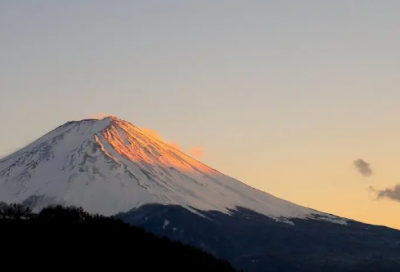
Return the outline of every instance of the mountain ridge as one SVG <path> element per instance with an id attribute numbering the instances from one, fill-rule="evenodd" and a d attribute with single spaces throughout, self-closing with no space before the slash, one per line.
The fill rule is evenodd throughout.
<path id="1" fill-rule="evenodd" d="M 109 116 L 101 119 L 85 119 L 78 121 L 69 121 L 45 134 L 24 147 L 0 160 L 0 200 L 24 202 L 38 209 L 50 204 L 61 204 L 81 206 L 90 212 L 110 215 L 126 211 L 147 203 L 174 204 L 182 205 L 195 212 L 191 207 L 207 210 L 217 210 L 229 213 L 229 208 L 241 206 L 250 208 L 279 220 L 290 222 L 290 217 L 313 217 L 317 215 L 340 224 L 346 224 L 346 219 L 294 204 L 261 191 L 224 174 L 204 164 L 160 139 L 140 129 L 129 122 L 113 116 Z"/>

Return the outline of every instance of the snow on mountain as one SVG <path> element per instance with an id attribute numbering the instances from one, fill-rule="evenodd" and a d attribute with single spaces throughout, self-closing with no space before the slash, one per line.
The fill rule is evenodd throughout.
<path id="1" fill-rule="evenodd" d="M 16 152 L 0 160 L 0 201 L 25 203 L 37 210 L 52 204 L 60 204 L 81 206 L 89 212 L 110 215 L 125 212 L 147 203 L 177 204 L 193 211 L 192 207 L 201 210 L 216 210 L 228 213 L 228 208 L 245 207 L 278 220 L 291 223 L 290 218 L 312 218 L 346 224 L 345 219 L 323 213 L 300 206 L 255 189 L 239 181 L 225 175 L 203 164 L 156 137 L 136 127 L 130 123 L 112 116 L 100 120 L 94 119 L 68 122 L 52 131 Z"/>

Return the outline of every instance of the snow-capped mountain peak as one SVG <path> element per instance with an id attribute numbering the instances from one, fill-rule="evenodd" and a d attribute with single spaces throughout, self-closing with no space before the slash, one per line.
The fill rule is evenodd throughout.
<path id="1" fill-rule="evenodd" d="M 90 212 L 108 215 L 124 212 L 147 203 L 176 204 L 191 209 L 227 211 L 238 206 L 245 207 L 279 220 L 289 222 L 292 217 L 323 219 L 345 224 L 346 220 L 297 205 L 258 190 L 223 174 L 203 164 L 152 134 L 114 116 L 108 116 L 101 119 L 90 119 L 68 122 L 56 128 L 20 150 L 0 160 L 0 200 L 8 202 L 23 202 L 37 209 L 52 204 L 63 204 L 80 206 Z"/>

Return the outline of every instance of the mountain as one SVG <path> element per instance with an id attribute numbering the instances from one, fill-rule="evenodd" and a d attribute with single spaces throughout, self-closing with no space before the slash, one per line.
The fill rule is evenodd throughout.
<path id="1" fill-rule="evenodd" d="M 110 215 L 130 210 L 147 203 L 174 204 L 181 205 L 195 213 L 197 209 L 204 210 L 213 210 L 229 213 L 229 209 L 239 206 L 246 207 L 276 219 L 290 223 L 290 218 L 310 218 L 328 220 L 341 224 L 346 224 L 346 220 L 291 203 L 255 189 L 241 182 L 227 176 L 199 162 L 151 134 L 146 132 L 123 120 L 112 116 L 99 120 L 95 119 L 69 122 L 59 127 L 18 151 L 0 160 L 0 199 L 7 202 L 25 202 L 34 209 L 39 209 L 50 204 L 62 204 L 80 206 L 89 212 Z"/>
<path id="2" fill-rule="evenodd" d="M 368 264 L 368 268 L 376 267 L 376 263 L 385 263 L 387 272 L 392 267 L 400 268 L 400 232 L 376 226 L 371 226 L 297 205 L 253 188 L 201 163 L 150 133 L 114 116 L 110 116 L 100 120 L 95 119 L 67 122 L 16 152 L 0 160 L 0 201 L 22 203 L 37 211 L 49 205 L 57 204 L 79 206 L 90 212 L 108 216 L 114 215 L 133 225 L 139 225 L 156 233 L 200 247 L 218 256 L 228 259 L 238 267 L 250 272 L 267 271 L 310 271 L 314 267 L 323 268 L 327 271 L 356 271 L 360 264 Z"/>

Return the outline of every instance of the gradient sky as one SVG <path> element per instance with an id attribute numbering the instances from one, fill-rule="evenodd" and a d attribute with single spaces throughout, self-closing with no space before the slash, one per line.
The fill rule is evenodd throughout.
<path id="1" fill-rule="evenodd" d="M 400 202 L 385 199 L 377 200 L 374 194 L 366 189 L 370 186 L 379 189 L 395 186 L 400 180 L 400 0 L 266 1 L 205 0 L 133 1 L 72 0 L 56 1 L 0 0 L 0 156 L 12 152 L 66 121 L 86 118 L 100 114 L 112 114 L 138 125 L 157 130 L 165 139 L 179 143 L 185 151 L 196 145 L 205 147 L 201 161 L 252 186 L 293 202 L 327 212 L 370 223 L 400 228 Z M 366 178 L 356 171 L 352 161 L 360 157 L 370 164 L 374 174 Z"/>

